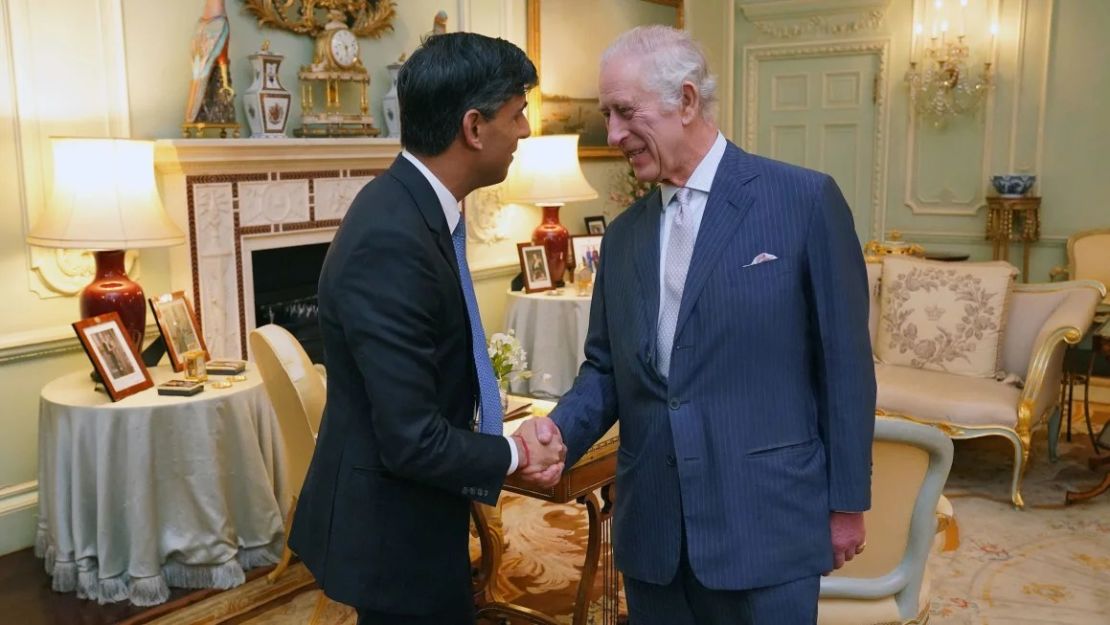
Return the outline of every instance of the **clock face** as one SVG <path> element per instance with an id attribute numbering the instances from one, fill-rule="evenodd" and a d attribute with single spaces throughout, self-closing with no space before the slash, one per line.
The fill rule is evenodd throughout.
<path id="1" fill-rule="evenodd" d="M 334 32 L 330 39 L 330 51 L 332 56 L 336 63 L 342 67 L 348 67 L 352 65 L 357 61 L 359 48 L 357 40 L 353 33 L 346 29 L 339 29 Z"/>

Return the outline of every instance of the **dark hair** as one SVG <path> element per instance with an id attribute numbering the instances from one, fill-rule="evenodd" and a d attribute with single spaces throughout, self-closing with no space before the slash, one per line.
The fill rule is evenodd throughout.
<path id="1" fill-rule="evenodd" d="M 457 32 L 430 36 L 402 67 L 399 73 L 398 82 L 402 145 L 413 154 L 435 156 L 446 150 L 458 134 L 463 116 L 469 109 L 476 109 L 487 119 L 492 119 L 504 103 L 514 96 L 523 95 L 538 82 L 536 68 L 521 49 L 507 41 L 472 33 Z"/>

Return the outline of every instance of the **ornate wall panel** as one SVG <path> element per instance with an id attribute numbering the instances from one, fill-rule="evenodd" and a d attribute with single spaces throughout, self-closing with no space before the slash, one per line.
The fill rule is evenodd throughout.
<path id="1" fill-rule="evenodd" d="M 846 173 L 845 177 L 853 182 L 840 181 L 843 187 L 856 183 L 870 186 L 871 222 L 868 227 L 872 233 L 882 232 L 885 216 L 887 134 L 889 126 L 889 107 L 888 88 L 890 60 L 890 41 L 884 40 L 831 41 L 791 44 L 754 45 L 744 47 L 744 84 L 741 117 L 743 125 L 742 146 L 749 151 L 775 154 L 777 158 L 803 163 L 802 155 L 817 147 L 808 144 L 804 126 L 778 125 L 771 129 L 771 146 L 758 146 L 761 65 L 765 62 L 786 59 L 816 59 L 850 55 L 873 55 L 878 62 L 874 84 L 855 71 L 833 71 L 824 73 L 819 81 L 789 75 L 779 76 L 772 83 L 769 107 L 773 112 L 801 110 L 811 106 L 811 98 L 819 98 L 821 108 L 834 109 L 858 106 L 867 91 L 864 86 L 872 87 L 875 111 L 873 136 L 861 137 L 857 131 L 837 124 L 827 124 L 821 130 L 822 169 L 833 173 L 837 167 L 859 165 L 840 163 L 836 159 L 826 158 L 824 152 L 870 143 L 872 167 L 869 172 Z"/>

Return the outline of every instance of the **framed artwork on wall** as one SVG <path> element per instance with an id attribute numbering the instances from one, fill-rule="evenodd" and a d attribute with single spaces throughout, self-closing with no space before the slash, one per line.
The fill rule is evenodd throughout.
<path id="1" fill-rule="evenodd" d="M 518 243 L 517 248 L 524 284 L 524 288 L 527 293 L 549 290 L 555 287 L 551 274 L 545 248 L 542 244 Z"/>
<path id="2" fill-rule="evenodd" d="M 607 130 L 598 105 L 598 61 L 606 47 L 620 34 L 639 25 L 662 24 L 682 28 L 684 23 L 684 0 L 527 0 L 527 52 L 539 71 L 539 85 L 529 93 L 529 121 L 534 134 L 579 134 L 579 156 L 583 158 L 599 158 L 620 157 L 620 150 L 607 146 Z"/>
<path id="3" fill-rule="evenodd" d="M 86 353 L 92 362 L 110 398 L 115 401 L 152 387 L 153 383 L 151 376 L 139 357 L 137 349 L 124 329 L 119 313 L 113 312 L 80 320 L 72 325 Z"/>
<path id="4" fill-rule="evenodd" d="M 179 372 L 185 369 L 185 354 L 198 351 L 203 353 L 205 362 L 210 359 L 209 354 L 192 307 L 182 291 L 176 291 L 149 300 L 153 312 L 160 332 L 165 343 L 170 362 L 175 372 Z"/>

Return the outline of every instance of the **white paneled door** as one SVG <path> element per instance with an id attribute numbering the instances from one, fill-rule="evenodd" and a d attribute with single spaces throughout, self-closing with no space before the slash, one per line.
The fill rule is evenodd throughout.
<path id="1" fill-rule="evenodd" d="M 876 109 L 874 98 L 879 59 L 875 54 L 845 54 L 836 56 L 775 59 L 764 59 L 759 66 L 757 143 L 754 150 L 761 155 L 825 172 L 834 177 L 852 209 L 857 234 L 863 242 L 871 239 L 873 175 L 877 175 L 874 166 L 875 153 Z"/>

